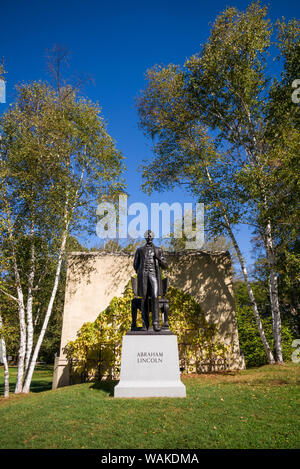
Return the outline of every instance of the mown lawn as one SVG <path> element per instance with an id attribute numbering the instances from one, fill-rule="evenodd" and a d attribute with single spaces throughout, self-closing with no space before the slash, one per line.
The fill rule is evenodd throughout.
<path id="1" fill-rule="evenodd" d="M 290 363 L 282 366 L 269 366 L 237 372 L 201 375 L 194 377 L 182 377 L 187 389 L 187 399 L 158 398 L 154 399 L 113 399 L 114 383 L 84 384 L 26 395 L 13 396 L 8 399 L 0 398 L 0 448 L 88 448 L 111 449 L 123 448 L 160 449 L 244 448 L 300 448 L 300 412 L 299 399 L 300 365 Z M 40 389 L 46 384 L 48 372 L 48 386 L 51 386 L 51 372 L 45 368 L 36 372 L 34 390 Z M 0 377 L 0 389 L 3 388 L 3 372 Z"/>
<path id="2" fill-rule="evenodd" d="M 48 365 L 37 365 L 34 373 L 31 385 L 31 392 L 40 392 L 50 390 L 52 389 L 53 365 Z M 13 366 L 9 368 L 10 380 L 10 393 L 14 392 L 17 374 L 17 366 Z M 3 368 L 0 367 L 0 400 L 3 395 L 4 391 L 4 387 Z"/>

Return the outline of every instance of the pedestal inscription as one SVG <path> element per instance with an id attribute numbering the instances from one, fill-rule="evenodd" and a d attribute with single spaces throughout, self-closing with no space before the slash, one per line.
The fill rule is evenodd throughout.
<path id="1" fill-rule="evenodd" d="M 122 347 L 121 366 L 120 381 L 114 390 L 114 397 L 186 397 L 186 390 L 184 384 L 180 381 L 180 377 L 177 336 L 173 335 L 163 335 L 159 334 L 151 335 L 128 335 L 123 336 Z"/>

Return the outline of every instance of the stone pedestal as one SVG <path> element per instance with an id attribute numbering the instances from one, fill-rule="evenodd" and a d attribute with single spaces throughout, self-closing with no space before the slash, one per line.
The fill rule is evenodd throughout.
<path id="1" fill-rule="evenodd" d="M 114 397 L 119 398 L 160 397 L 186 397 L 186 390 L 184 385 L 180 380 L 179 360 L 178 351 L 177 337 L 169 332 L 148 334 L 150 333 L 129 332 L 123 337 L 122 348 L 120 382 L 114 387 Z"/>
<path id="2" fill-rule="evenodd" d="M 55 389 L 59 387 L 66 386 L 70 385 L 70 376 L 69 365 L 68 361 L 66 357 L 55 357 L 54 366 L 54 372 L 53 376 L 52 389 Z"/>

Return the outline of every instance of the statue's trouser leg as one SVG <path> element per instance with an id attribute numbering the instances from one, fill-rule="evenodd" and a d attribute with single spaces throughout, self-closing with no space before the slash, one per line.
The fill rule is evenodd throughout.
<path id="1" fill-rule="evenodd" d="M 142 298 L 141 303 L 142 318 L 143 328 L 149 329 L 149 316 L 148 297 L 148 277 L 147 279 L 147 290 Z"/>
<path id="2" fill-rule="evenodd" d="M 132 313 L 132 322 L 131 329 L 134 330 L 137 326 L 136 322 L 137 318 L 137 302 L 135 297 L 132 301 L 131 309 Z"/>
<path id="3" fill-rule="evenodd" d="M 169 326 L 168 321 L 168 317 L 169 307 L 168 303 L 164 303 L 164 307 L 163 311 L 164 317 L 163 327 L 166 328 L 170 327 Z"/>
<path id="4" fill-rule="evenodd" d="M 142 320 L 144 330 L 149 328 L 149 319 L 148 302 L 147 297 L 143 298 L 142 299 L 141 306 L 142 316 Z"/>
<path id="5" fill-rule="evenodd" d="M 159 326 L 159 309 L 158 288 L 158 284 L 157 279 L 155 274 L 150 273 L 149 277 L 149 281 L 151 286 L 151 294 L 152 318 L 152 322 L 153 326 L 155 325 L 157 329 Z"/>

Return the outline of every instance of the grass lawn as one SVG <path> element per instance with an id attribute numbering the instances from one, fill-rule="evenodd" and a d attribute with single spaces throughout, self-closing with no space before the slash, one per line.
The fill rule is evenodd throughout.
<path id="1" fill-rule="evenodd" d="M 300 412 L 299 399 L 300 365 L 290 363 L 280 366 L 269 366 L 237 372 L 229 372 L 221 374 L 210 374 L 182 378 L 187 390 L 187 398 L 117 399 L 113 399 L 113 388 L 116 383 L 90 383 L 16 396 L 12 394 L 9 399 L 0 398 L 0 448 L 88 448 L 111 449 L 123 448 L 160 449 L 246 448 L 300 448 Z M 39 391 L 51 388 L 51 367 L 42 367 L 35 373 L 32 391 Z M 3 391 L 3 371 L 0 373 L 0 392 Z"/>
<path id="2" fill-rule="evenodd" d="M 37 365 L 34 373 L 33 378 L 31 385 L 31 392 L 40 392 L 50 390 L 52 389 L 53 365 Z M 17 375 L 17 368 L 18 367 L 14 366 L 9 368 L 10 380 L 10 393 L 14 393 L 14 391 Z M 1 366 L 0 371 L 0 403 L 2 402 L 1 398 L 4 393 L 4 384 L 3 369 Z"/>

